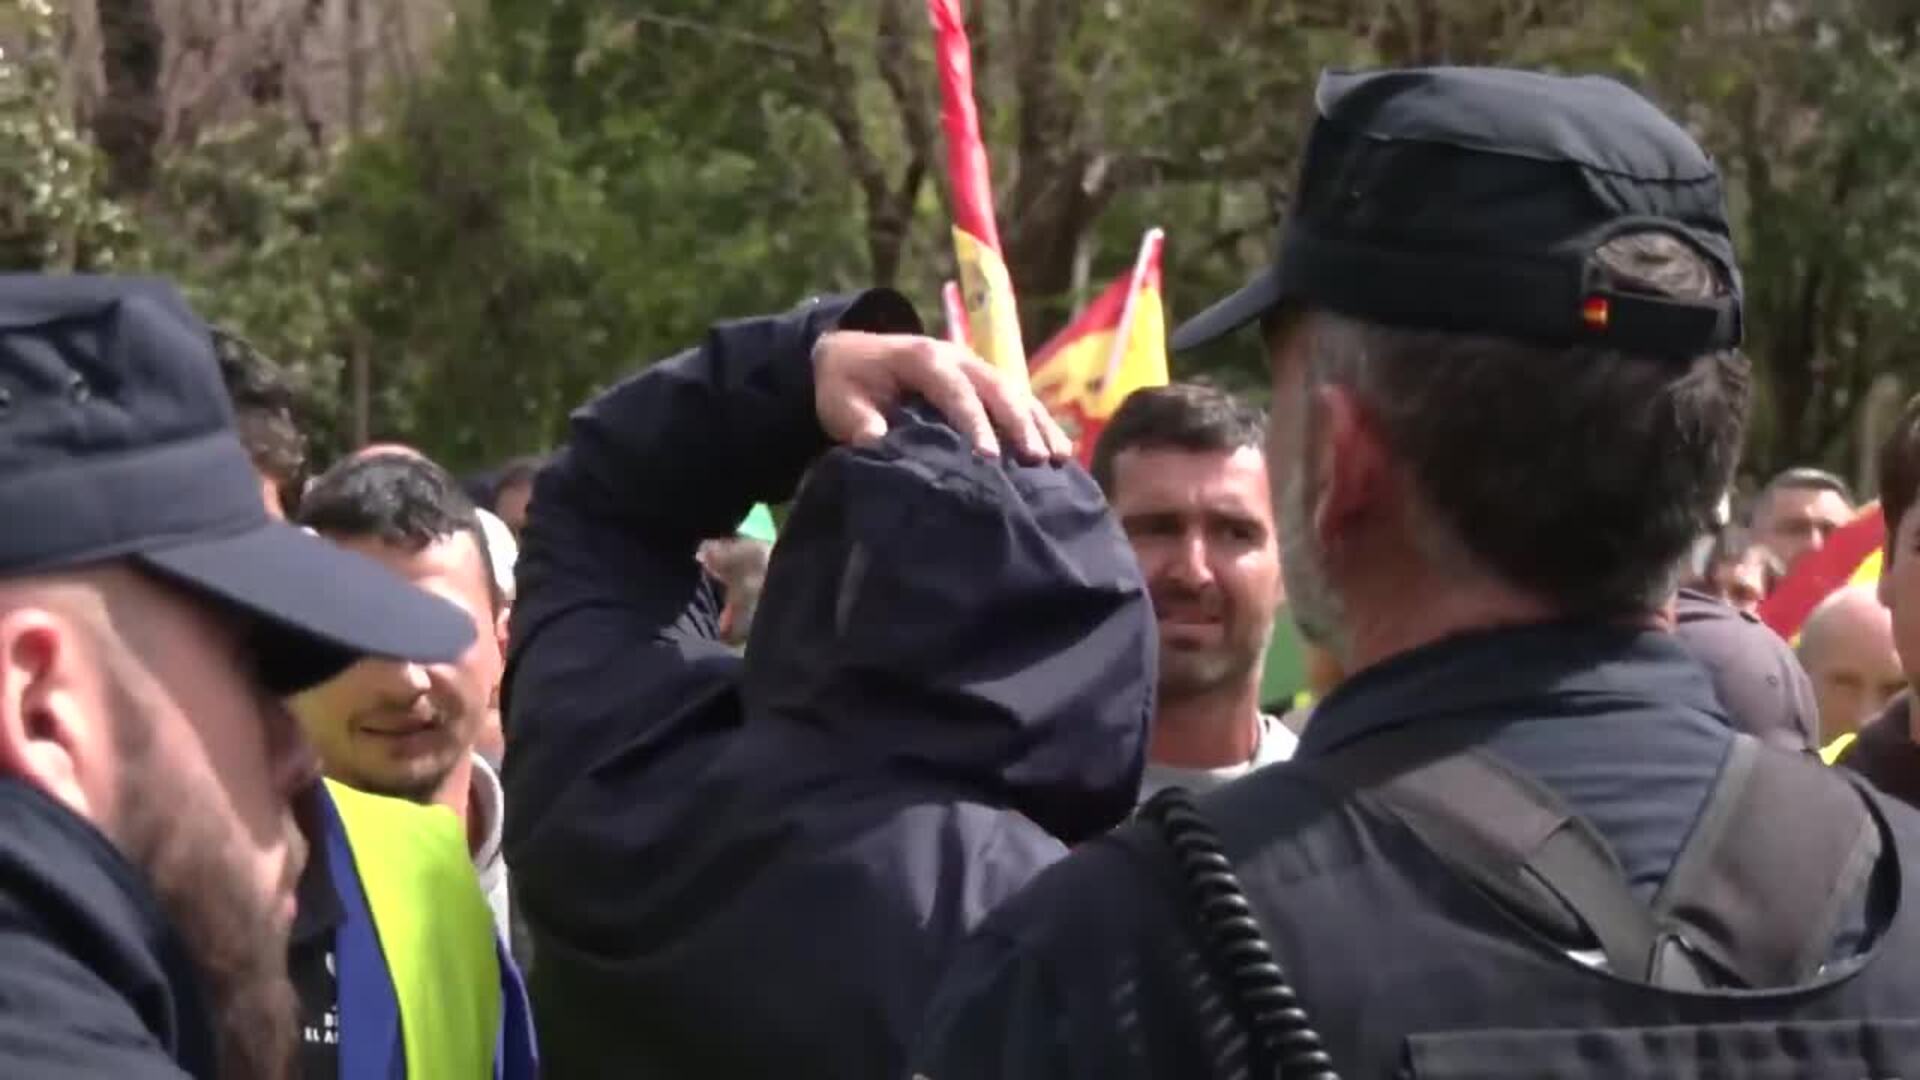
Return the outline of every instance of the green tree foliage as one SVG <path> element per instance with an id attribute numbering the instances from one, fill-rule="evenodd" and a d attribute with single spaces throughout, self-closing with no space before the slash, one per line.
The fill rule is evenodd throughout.
<path id="1" fill-rule="evenodd" d="M 324 457 L 347 446 L 351 438 L 344 394 L 345 357 L 351 344 L 345 299 L 349 276 L 333 255 L 323 197 L 331 160 L 290 124 L 270 113 L 223 128 L 162 161 L 142 203 L 147 267 L 179 281 L 190 300 L 206 318 L 248 339 L 285 370 L 305 406 L 303 413 L 317 451 Z"/>
<path id="2" fill-rule="evenodd" d="M 134 224 L 126 211 L 105 194 L 106 173 L 103 155 L 74 123 L 65 99 L 59 18 L 50 0 L 13 0 L 0 7 L 0 268 L 82 270 L 110 267 L 137 245 Z"/>
<path id="3" fill-rule="evenodd" d="M 601 71 L 603 52 L 625 47 L 620 28 L 594 19 L 575 32 L 557 23 L 566 5 L 503 5 L 496 16 L 475 15 L 448 43 L 437 75 L 396 101 L 386 129 L 349 149 L 330 185 L 330 243 L 341 264 L 354 267 L 350 313 L 373 350 L 381 430 L 419 440 L 456 465 L 474 465 L 551 443 L 567 410 L 612 376 L 691 341 L 713 318 L 797 302 L 812 290 L 862 278 L 845 221 L 846 192 L 815 190 L 779 166 L 818 152 L 817 134 L 771 101 L 739 100 L 720 85 L 724 69 L 680 56 L 678 69 L 705 79 L 710 111 L 622 70 Z M 553 41 L 571 33 L 596 44 L 554 52 Z"/>
<path id="4" fill-rule="evenodd" d="M 39 64 L 0 66 L 0 151 L 0 184 L 0 248 L 15 265 L 87 266 L 125 260 L 137 219 L 150 264 L 186 279 L 199 302 L 296 368 L 315 392 L 332 439 L 348 433 L 347 360 L 362 356 L 371 374 L 374 434 L 411 439 L 461 467 L 550 444 L 568 408 L 615 375 L 694 339 L 708 320 L 785 306 L 813 292 L 887 281 L 933 308 L 939 282 L 951 274 L 944 160 L 925 0 L 460 0 L 453 30 L 366 100 L 366 124 L 314 118 L 326 80 L 286 69 L 268 84 L 305 88 L 302 109 L 275 114 L 275 93 L 256 93 L 255 109 L 195 112 L 218 117 L 178 146 L 160 139 L 154 176 L 130 211 L 102 195 L 102 163 L 87 135 L 44 102 L 63 81 L 43 0 L 35 21 L 0 23 L 0 43 L 38 42 Z M 1168 229 L 1166 277 L 1173 314 L 1187 313 L 1265 259 L 1288 200 L 1317 70 L 1330 64 L 1499 63 L 1611 74 L 1640 86 L 1686 122 L 1720 158 L 1728 176 L 1749 296 L 1749 341 L 1763 390 L 1748 463 L 1757 472 L 1800 461 L 1844 467 L 1858 454 L 1856 417 L 1874 381 L 1920 374 L 1905 345 L 1920 328 L 1920 190 L 1907 165 L 1920 157 L 1920 78 L 1912 4 L 1896 0 L 1156 0 L 971 0 L 966 4 L 1002 231 L 1032 350 L 1129 261 L 1147 226 Z M 1176 361 L 1176 375 L 1209 374 L 1252 389 L 1264 383 L 1259 348 L 1244 340 Z M 370 27 L 448 0 L 340 0 Z"/>

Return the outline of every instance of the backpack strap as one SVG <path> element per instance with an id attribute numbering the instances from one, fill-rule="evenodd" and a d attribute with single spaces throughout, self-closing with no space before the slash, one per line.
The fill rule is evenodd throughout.
<path id="1" fill-rule="evenodd" d="M 1751 736 L 1738 735 L 1694 828 L 1652 906 L 1655 918 L 1749 989 L 1788 986 L 1805 982 L 1821 969 L 1848 905 L 1864 887 L 1882 850 L 1879 830 L 1852 784 L 1837 783 L 1830 770 L 1799 755 L 1765 752 Z"/>
<path id="2" fill-rule="evenodd" d="M 1432 746 L 1409 729 L 1381 739 L 1369 740 L 1316 763 L 1366 804 L 1406 825 L 1437 857 L 1554 940 L 1573 947 L 1596 941 L 1613 972 L 1635 980 L 1649 977 L 1661 931 L 1651 911 L 1632 892 L 1615 856 L 1587 822 L 1570 812 L 1551 792 L 1486 751 L 1466 747 L 1432 755 Z"/>

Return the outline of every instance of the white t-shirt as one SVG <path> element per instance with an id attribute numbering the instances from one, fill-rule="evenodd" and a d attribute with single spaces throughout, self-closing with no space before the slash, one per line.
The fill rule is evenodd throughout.
<path id="1" fill-rule="evenodd" d="M 1197 795 L 1206 792 L 1242 777 L 1263 766 L 1291 759 L 1298 746 L 1298 736 L 1275 716 L 1263 713 L 1260 717 L 1257 743 L 1251 758 L 1243 763 L 1208 769 L 1167 766 L 1149 762 L 1145 768 L 1139 799 L 1143 802 L 1164 788 L 1181 787 Z"/>
<path id="2" fill-rule="evenodd" d="M 482 890 L 494 915 L 497 929 L 504 941 L 511 941 L 510 924 L 510 898 L 507 869 L 501 851 L 504 827 L 504 793 L 502 784 L 490 761 L 474 751 L 469 811 L 478 821 L 479 845 L 471 853 Z"/>

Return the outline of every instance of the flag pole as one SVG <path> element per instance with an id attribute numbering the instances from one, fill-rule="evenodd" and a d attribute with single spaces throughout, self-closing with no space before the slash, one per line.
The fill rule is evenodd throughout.
<path id="1" fill-rule="evenodd" d="M 987 153 L 981 134 L 973 81 L 970 46 L 959 0 L 927 0 L 928 15 L 934 32 L 950 184 L 953 197 L 953 240 L 973 348 L 986 360 L 1010 374 L 1027 377 L 1028 370 L 1011 279 L 1003 257 L 995 220 Z"/>
<path id="2" fill-rule="evenodd" d="M 1116 376 L 1128 352 L 1138 302 L 1150 274 L 1159 265 L 1164 238 L 1164 231 L 1157 226 L 1148 230 L 1144 236 L 1131 274 L 1126 298 L 1104 372 L 1094 388 L 1095 394 L 1103 391 Z"/>

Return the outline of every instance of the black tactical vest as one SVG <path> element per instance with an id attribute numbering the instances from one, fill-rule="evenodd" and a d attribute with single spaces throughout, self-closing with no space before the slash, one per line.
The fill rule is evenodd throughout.
<path id="1" fill-rule="evenodd" d="M 1236 870 L 1254 915 L 1339 1077 L 1423 1080 L 1614 1080 L 1626 1077 L 1920 1080 L 1920 908 L 1904 894 L 1920 863 L 1920 813 L 1831 773 L 1812 774 L 1808 762 L 1763 758 L 1746 796 L 1704 813 L 1695 834 L 1722 827 L 1731 835 L 1756 824 L 1779 834 L 1778 844 L 1700 844 L 1725 856 L 1686 875 L 1702 885 L 1635 931 L 1627 914 L 1591 899 L 1557 910 L 1531 864 L 1579 865 L 1550 816 L 1527 824 L 1525 807 L 1502 811 L 1505 855 L 1450 830 L 1448 808 L 1423 813 L 1421 789 L 1377 798 L 1382 778 L 1403 775 L 1409 758 L 1391 753 L 1359 765 L 1334 758 L 1294 763 L 1205 799 L 1199 806 Z M 1837 909 L 1857 887 L 1869 889 L 1871 944 L 1852 960 L 1829 963 L 1806 942 L 1827 942 Z M 1138 823 L 1119 833 L 1123 843 L 1166 871 L 1168 888 L 1184 891 L 1192 882 L 1163 838 Z M 1229 910 L 1210 900 L 1211 917 L 1190 903 L 1189 953 L 1207 953 L 1207 920 Z M 1232 999 L 1231 957 L 1210 956 L 1215 986 Z M 1290 1076 L 1256 1053 L 1248 1077 Z M 1429 785 L 1423 795 L 1461 799 L 1457 775 L 1453 791 Z M 1774 782 L 1783 780 L 1814 797 L 1794 799 Z M 1196 1028 L 1210 1021 L 1196 1015 L 1174 1023 Z M 1447 756 L 1415 753 L 1421 764 Z"/>

